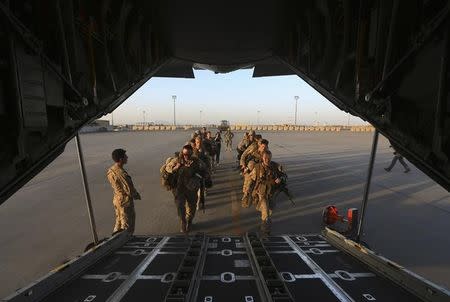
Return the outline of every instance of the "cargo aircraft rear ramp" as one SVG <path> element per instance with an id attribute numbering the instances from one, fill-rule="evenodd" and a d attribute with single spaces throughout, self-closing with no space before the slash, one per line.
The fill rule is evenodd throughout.
<path id="1" fill-rule="evenodd" d="M 387 137 L 404 156 L 446 189 L 450 190 L 450 95 L 449 90 L 450 2 L 445 0 L 389 1 L 322 0 L 318 1 L 235 1 L 217 2 L 202 0 L 193 2 L 156 0 L 46 1 L 0 1 L 0 204 L 59 155 L 83 125 L 115 109 L 153 76 L 194 78 L 193 69 L 207 69 L 217 73 L 224 73 L 243 68 L 254 68 L 254 77 L 296 74 L 317 90 L 338 107 L 371 123 L 376 129 L 362 211 L 362 219 L 368 196 L 378 131 Z M 5 300 L 10 301 L 208 301 L 389 301 L 449 301 L 449 292 L 406 271 L 399 266 L 371 252 L 360 245 L 326 229 L 323 235 L 290 235 L 261 238 L 253 234 L 239 237 L 219 237 L 199 235 L 184 237 L 151 236 L 130 238 L 125 234 L 119 234 L 34 284 Z"/>

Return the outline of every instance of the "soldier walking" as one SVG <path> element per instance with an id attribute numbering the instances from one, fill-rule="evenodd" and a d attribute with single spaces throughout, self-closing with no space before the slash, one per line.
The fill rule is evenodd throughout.
<path id="1" fill-rule="evenodd" d="M 127 163 L 128 157 L 125 150 L 121 149 L 115 149 L 112 153 L 112 158 L 115 163 L 107 170 L 107 177 L 112 187 L 114 196 L 113 199 L 113 203 L 115 211 L 115 225 L 112 233 L 114 233 L 124 230 L 134 234 L 135 224 L 135 216 L 134 199 L 140 200 L 142 198 L 135 188 L 131 178 L 127 172 L 122 168 Z"/>
<path id="2" fill-rule="evenodd" d="M 226 151 L 231 151 L 232 149 L 232 140 L 234 136 L 234 133 L 231 132 L 231 129 L 228 129 L 225 134 L 224 136 L 226 145 Z"/>
<path id="3" fill-rule="evenodd" d="M 237 147 L 237 159 L 239 163 L 242 155 L 250 144 L 254 141 L 255 131 L 252 131 L 249 133 L 246 132 Z M 239 164 L 238 167 L 239 169 Z"/>
<path id="4" fill-rule="evenodd" d="M 404 173 L 406 173 L 410 172 L 410 169 L 404 160 L 403 156 L 391 145 L 390 148 L 392 148 L 394 150 L 393 154 L 394 156 L 389 167 L 388 167 L 384 169 L 388 172 L 390 172 L 395 165 L 398 160 L 404 168 Z"/>
<path id="5" fill-rule="evenodd" d="M 193 149 L 191 145 L 185 145 L 183 148 L 179 158 L 175 165 L 167 170 L 171 173 L 177 173 L 177 177 L 176 186 L 174 192 L 176 206 L 181 225 L 181 232 L 185 233 L 190 231 L 196 211 L 196 205 L 198 196 L 197 193 L 201 187 L 202 182 L 202 178 L 206 178 L 208 174 L 208 171 L 204 163 L 196 157 L 193 157 Z"/>
<path id="6" fill-rule="evenodd" d="M 247 208 L 250 206 L 251 193 L 254 183 L 250 175 L 253 169 L 255 164 L 260 162 L 262 157 L 262 153 L 267 150 L 269 142 L 267 140 L 263 139 L 258 135 L 258 144 L 254 143 L 256 147 L 250 146 L 244 153 L 241 158 L 240 164 L 242 172 L 244 178 L 243 185 L 243 196 L 241 201 L 242 207 Z M 247 153 L 247 150 L 252 151 Z"/>
<path id="7" fill-rule="evenodd" d="M 261 211 L 261 232 L 265 235 L 270 235 L 271 229 L 271 217 L 274 206 L 274 202 L 272 194 L 272 186 L 280 184 L 282 179 L 277 176 L 281 170 L 281 165 L 271 161 L 272 153 L 268 150 L 264 150 L 262 153 L 262 159 L 260 163 L 255 164 L 254 168 L 251 172 L 250 177 L 255 183 L 255 187 L 252 194 L 257 201 L 256 210 Z"/>

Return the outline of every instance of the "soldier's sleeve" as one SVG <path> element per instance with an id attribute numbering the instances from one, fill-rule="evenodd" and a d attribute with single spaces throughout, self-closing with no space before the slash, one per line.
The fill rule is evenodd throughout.
<path id="1" fill-rule="evenodd" d="M 243 149 L 244 140 L 241 140 L 238 145 L 238 149 L 241 150 Z"/>
<path id="2" fill-rule="evenodd" d="M 246 160 L 247 156 L 251 153 L 252 149 L 251 147 L 248 147 L 243 153 L 240 160 L 240 165 L 243 166 L 245 165 Z"/>
<path id="3" fill-rule="evenodd" d="M 107 176 L 110 183 L 112 187 L 115 197 L 120 197 L 121 201 L 123 201 L 123 200 L 127 195 L 123 189 L 123 188 L 120 181 L 116 175 L 112 172 L 108 172 Z"/>

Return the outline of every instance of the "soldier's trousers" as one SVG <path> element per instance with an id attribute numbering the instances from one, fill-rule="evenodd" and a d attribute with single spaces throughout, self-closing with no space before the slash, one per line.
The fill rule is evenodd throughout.
<path id="1" fill-rule="evenodd" d="M 194 217 L 196 212 L 197 192 L 197 191 L 192 192 L 190 191 L 186 191 L 188 192 L 178 194 L 175 198 L 175 202 L 177 209 L 177 211 L 178 215 L 182 222 L 191 221 L 192 221 Z"/>
<path id="2" fill-rule="evenodd" d="M 247 197 L 247 201 L 251 196 L 251 193 L 254 181 L 251 178 L 250 173 L 244 173 L 243 175 L 244 179 L 243 186 L 243 192 L 244 198 Z"/>
<path id="3" fill-rule="evenodd" d="M 219 142 L 217 145 L 217 148 L 215 156 L 215 160 L 217 164 L 219 164 L 220 158 L 221 145 Z"/>
<path id="4" fill-rule="evenodd" d="M 397 161 L 397 160 L 401 163 L 405 170 L 409 170 L 409 168 L 408 166 L 404 160 L 403 156 L 399 155 L 394 155 L 394 156 L 389 167 L 386 169 L 390 170 L 394 167 Z"/>
<path id="5" fill-rule="evenodd" d="M 272 211 L 273 207 L 269 199 L 266 195 L 258 194 L 258 202 L 255 209 L 261 212 L 261 221 L 264 222 L 270 221 L 270 219 L 272 215 Z"/>
<path id="6" fill-rule="evenodd" d="M 135 224 L 135 213 L 134 202 L 132 201 L 125 206 L 123 206 L 115 202 L 113 202 L 115 211 L 115 225 L 113 231 L 114 232 L 125 230 L 126 230 L 132 234 L 133 232 L 134 234 Z"/>

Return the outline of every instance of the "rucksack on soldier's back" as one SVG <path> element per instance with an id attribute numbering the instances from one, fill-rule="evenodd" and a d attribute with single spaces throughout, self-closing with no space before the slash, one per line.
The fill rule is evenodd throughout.
<path id="1" fill-rule="evenodd" d="M 169 161 L 170 163 L 170 160 L 168 159 L 165 164 L 162 165 L 160 169 L 160 176 L 161 184 L 167 191 L 171 191 L 176 185 L 176 173 L 170 173 L 166 171 L 166 166 Z"/>

